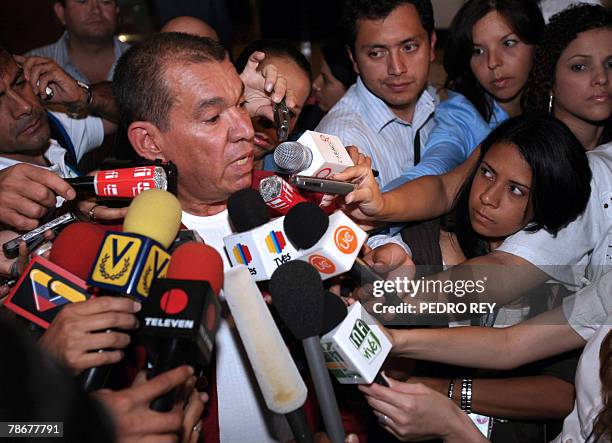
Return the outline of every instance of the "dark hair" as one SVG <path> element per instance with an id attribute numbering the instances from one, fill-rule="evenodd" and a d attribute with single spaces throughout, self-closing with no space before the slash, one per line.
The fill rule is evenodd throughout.
<path id="1" fill-rule="evenodd" d="M 72 373 L 39 349 L 36 345 L 17 325 L 2 319 L 0 323 L 0 348 L 5 356 L 0 365 L 0 416 L 3 421 L 26 421 L 39 422 L 50 421 L 63 422 L 64 437 L 60 440 L 73 443 L 88 442 L 103 443 L 116 441 L 114 427 L 110 417 L 101 405 L 80 390 Z M 35 442 L 41 440 L 33 439 L 23 439 L 24 442 Z"/>
<path id="2" fill-rule="evenodd" d="M 4 47 L 0 46 L 0 75 L 4 75 L 8 65 L 13 61 L 13 58 L 11 53 L 7 50 Z"/>
<path id="3" fill-rule="evenodd" d="M 377 20 L 384 19 L 398 7 L 405 4 L 411 4 L 416 8 L 422 25 L 430 37 L 434 30 L 435 25 L 433 9 L 431 0 L 345 0 L 343 16 L 344 18 L 343 23 L 345 43 L 354 53 L 357 29 L 357 22 L 362 19 L 369 20 Z"/>
<path id="4" fill-rule="evenodd" d="M 335 42 L 325 45 L 322 49 L 323 56 L 325 61 L 329 67 L 332 74 L 338 80 L 348 89 L 351 85 L 355 83 L 357 76 L 353 68 L 353 65 L 348 55 L 345 45 Z"/>
<path id="5" fill-rule="evenodd" d="M 536 49 L 534 67 L 531 72 L 522 99 L 522 106 L 525 112 L 535 112 L 548 113 L 550 94 L 554 85 L 557 63 L 561 54 L 572 41 L 576 39 L 579 33 L 600 28 L 612 28 L 612 11 L 602 6 L 587 4 L 582 4 L 566 9 L 552 17 L 543 34 L 539 45 Z M 605 143 L 612 138 L 611 121 L 609 118 L 599 143 Z"/>
<path id="6" fill-rule="evenodd" d="M 610 330 L 602 342 L 599 355 L 600 363 L 600 369 L 599 374 L 602 387 L 601 391 L 603 407 L 595 419 L 593 427 L 592 436 L 595 436 L 595 442 L 604 438 L 612 436 L 612 330 Z M 586 441 L 590 441 L 589 437 Z"/>
<path id="7" fill-rule="evenodd" d="M 532 170 L 532 182 L 530 196 L 534 214 L 533 218 L 524 229 L 530 233 L 543 229 L 554 235 L 561 229 L 575 219 L 585 210 L 591 191 L 590 184 L 591 172 L 585 152 L 579 141 L 563 122 L 548 116 L 538 116 L 522 115 L 508 120 L 493 130 L 482 143 L 478 164 L 464 183 L 458 196 L 456 207 L 456 232 L 459 243 L 467 258 L 489 253 L 487 244 L 472 228 L 469 215 L 469 198 L 473 181 L 486 154 L 492 146 L 502 143 L 508 143 L 516 146 L 523 158 Z"/>
<path id="8" fill-rule="evenodd" d="M 142 120 L 154 123 L 160 130 L 165 131 L 169 129 L 168 116 L 174 101 L 169 87 L 165 79 L 165 72 L 170 63 L 195 63 L 222 62 L 226 57 L 225 49 L 217 42 L 209 38 L 180 33 L 160 33 L 153 35 L 146 40 L 132 47 L 122 55 L 117 64 L 113 79 L 113 92 L 120 114 L 121 122 L 126 128 L 134 121 Z"/>
<path id="9" fill-rule="evenodd" d="M 235 66 L 238 72 L 242 72 L 247 64 L 249 56 L 254 52 L 259 51 L 263 52 L 268 56 L 288 59 L 296 63 L 307 75 L 310 81 L 312 78 L 312 72 L 310 64 L 303 54 L 286 40 L 266 39 L 261 39 L 253 42 L 243 49 L 235 63 Z"/>
<path id="10" fill-rule="evenodd" d="M 472 71 L 470 64 L 473 52 L 473 37 L 472 33 L 474 25 L 488 13 L 496 11 L 505 18 L 512 29 L 525 44 L 534 45 L 538 43 L 544 27 L 544 20 L 541 12 L 535 1 L 525 0 L 470 0 L 461 7 L 451 24 L 446 45 L 443 64 L 447 74 L 446 87 L 463 95 L 470 101 L 486 121 L 490 120 L 493 110 L 493 99 L 479 83 Z"/>

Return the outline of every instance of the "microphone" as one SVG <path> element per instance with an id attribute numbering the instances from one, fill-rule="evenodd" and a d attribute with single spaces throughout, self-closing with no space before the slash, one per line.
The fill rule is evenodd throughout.
<path id="1" fill-rule="evenodd" d="M 283 264 L 273 273 L 269 286 L 274 306 L 283 321 L 295 338 L 302 341 L 308 364 L 328 435 L 333 443 L 343 443 L 345 436 L 339 411 L 329 374 L 326 368 L 323 354 L 318 335 L 321 331 L 324 305 L 323 297 L 324 291 L 321 279 L 318 272 L 311 265 L 298 260 Z"/>
<path id="2" fill-rule="evenodd" d="M 274 175 L 263 179 L 259 182 L 260 193 L 264 201 L 269 208 L 280 215 L 286 215 L 291 208 L 299 203 L 306 201 L 295 188 L 292 187 L 289 183 L 279 176 Z"/>
<path id="3" fill-rule="evenodd" d="M 227 271 L 225 278 L 224 295 L 229 307 L 259 386 L 267 406 L 273 412 L 285 415 L 297 442 L 313 442 L 313 437 L 305 419 L 302 407 L 307 397 L 307 389 L 286 346 L 260 291 L 247 268 L 243 266 L 237 266 Z"/>
<path id="4" fill-rule="evenodd" d="M 40 226 L 33 230 L 19 236 L 3 244 L 3 251 L 5 256 L 10 259 L 15 258 L 19 255 L 19 246 L 22 241 L 27 243 L 26 244 L 28 251 L 31 251 L 39 245 L 44 238 L 45 231 L 51 230 L 57 234 L 62 228 L 71 223 L 76 221 L 77 217 L 72 212 L 68 212 Z"/>
<path id="5" fill-rule="evenodd" d="M 343 301 L 337 296 L 329 291 L 325 291 L 323 297 L 323 312 L 322 327 L 319 335 L 324 335 L 335 328 L 339 324 L 340 324 L 347 314 L 347 307 Z"/>
<path id="6" fill-rule="evenodd" d="M 391 349 L 391 343 L 382 331 L 373 317 L 368 314 L 359 302 L 355 302 L 348 308 L 348 312 L 338 325 L 322 336 L 320 341 L 324 351 L 327 367 L 338 381 L 343 384 L 368 384 L 375 382 L 387 386 L 386 380 L 379 375 L 379 371 Z"/>
<path id="7" fill-rule="evenodd" d="M 284 219 L 284 227 L 288 239 L 298 251 L 296 258 L 308 262 L 320 273 L 322 279 L 327 279 L 349 271 L 353 265 L 361 248 L 367 237 L 366 233 L 341 211 L 334 212 L 331 216 L 327 216 L 320 207 L 309 203 L 302 203 L 292 208 Z"/>
<path id="8" fill-rule="evenodd" d="M 255 281 L 261 281 L 268 280 L 276 268 L 283 263 L 293 259 L 296 255 L 296 250 L 286 239 L 283 227 L 283 217 L 270 220 L 269 211 L 260 194 L 251 188 L 247 188 L 237 192 L 228 198 L 228 212 L 230 220 L 238 233 L 227 236 L 223 239 L 228 256 L 232 266 L 246 265 Z"/>
<path id="9" fill-rule="evenodd" d="M 287 173 L 292 174 L 300 173 L 302 175 L 324 178 L 333 173 L 340 172 L 350 166 L 355 166 L 344 146 L 338 137 L 312 131 L 305 131 L 303 135 L 295 142 L 284 142 L 279 144 L 274 151 L 274 160 L 277 165 Z"/>
<path id="10" fill-rule="evenodd" d="M 50 253 L 49 260 L 59 266 L 77 276 L 82 280 L 86 280 L 97 257 L 99 249 L 103 241 L 105 231 L 98 225 L 92 223 L 80 222 L 76 222 L 66 227 L 55 239 Z M 78 254 L 75 253 L 75 247 L 78 243 Z"/>
<path id="11" fill-rule="evenodd" d="M 115 293 L 128 295 L 140 301 L 146 300 L 153 280 L 165 276 L 171 256 L 165 251 L 172 243 L 180 227 L 181 211 L 180 204 L 174 195 L 166 191 L 150 189 L 137 196 L 131 203 L 124 221 L 123 232 L 107 232 L 101 246 L 96 260 L 87 280 L 89 284 Z"/>
<path id="12" fill-rule="evenodd" d="M 168 178 L 164 169 L 160 166 L 138 166 L 140 167 L 115 169 L 98 171 L 92 176 L 86 176 L 64 179 L 78 192 L 88 192 L 103 197 L 132 198 L 149 189 L 155 189 L 168 190 Z"/>
<path id="13" fill-rule="evenodd" d="M 68 303 L 84 301 L 90 297 L 85 280 L 96 257 L 96 253 L 102 241 L 103 233 L 96 225 L 90 223 L 76 222 L 66 227 L 54 241 L 50 254 L 49 261 L 37 255 L 30 263 L 23 273 L 4 304 L 10 310 L 43 328 L 47 329 L 60 310 Z M 79 243 L 79 254 L 75 254 L 75 244 L 77 238 Z"/>
<path id="14" fill-rule="evenodd" d="M 210 246 L 198 243 L 187 243 L 178 247 L 172 257 L 166 278 L 154 281 L 147 303 L 143 304 L 140 333 L 153 363 L 153 370 L 149 373 L 150 378 L 184 364 L 189 364 L 197 368 L 203 368 L 209 365 L 213 351 L 215 337 L 220 321 L 220 306 L 217 297 L 223 282 L 223 262 L 218 252 Z M 169 411 L 174 406 L 176 393 L 172 391 L 152 401 L 151 409 L 162 412 Z"/>
<path id="15" fill-rule="evenodd" d="M 92 297 L 87 291 L 86 282 L 77 276 L 58 266 L 40 256 L 36 256 L 30 263 L 19 279 L 6 300 L 4 306 L 18 315 L 43 328 L 47 329 L 55 317 L 66 304 L 84 301 Z"/>

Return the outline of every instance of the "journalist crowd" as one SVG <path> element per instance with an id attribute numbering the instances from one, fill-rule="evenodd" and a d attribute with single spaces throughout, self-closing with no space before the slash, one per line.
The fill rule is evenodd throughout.
<path id="1" fill-rule="evenodd" d="M 0 47 L 0 440 L 141 443 L 389 442 L 418 441 L 520 443 L 612 443 L 612 3 L 602 0 L 462 0 L 444 30 L 435 21 L 452 2 L 424 0 L 344 0 L 336 32 L 312 48 L 292 40 L 260 38 L 237 47 L 228 40 L 229 18 L 177 12 L 181 2 L 157 2 L 161 27 L 128 42 L 119 36 L 122 2 L 115 0 L 49 0 L 64 32 L 57 41 L 19 53 Z M 211 10 L 224 10 L 222 0 L 201 3 Z"/>

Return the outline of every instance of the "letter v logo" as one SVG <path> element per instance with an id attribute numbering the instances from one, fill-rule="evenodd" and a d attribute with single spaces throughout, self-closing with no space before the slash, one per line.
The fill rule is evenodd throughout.
<path id="1" fill-rule="evenodd" d="M 112 238 L 112 254 L 113 266 L 114 268 L 125 255 L 127 253 L 134 243 L 134 241 L 128 241 L 121 251 L 118 251 L 119 247 L 117 238 Z"/>

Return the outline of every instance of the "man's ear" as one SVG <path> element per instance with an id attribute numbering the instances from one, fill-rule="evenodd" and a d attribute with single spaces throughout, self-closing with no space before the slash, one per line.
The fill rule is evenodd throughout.
<path id="1" fill-rule="evenodd" d="M 353 54 L 353 50 L 347 45 L 346 44 L 345 48 L 350 59 L 352 63 L 354 71 L 358 75 L 360 74 L 358 64 L 356 63 L 356 59 Z"/>
<path id="2" fill-rule="evenodd" d="M 150 122 L 142 121 L 137 121 L 130 124 L 127 131 L 127 135 L 130 142 L 136 153 L 143 158 L 150 160 L 160 159 L 163 161 L 168 161 L 163 152 L 163 137 L 161 132 L 155 125 Z"/>
<path id="3" fill-rule="evenodd" d="M 437 40 L 437 36 L 435 32 L 436 31 L 432 31 L 430 39 L 430 52 L 431 50 L 430 57 L 430 63 L 434 62 L 436 57 L 435 52 L 435 48 Z"/>
<path id="4" fill-rule="evenodd" d="M 63 26 L 67 25 L 66 24 L 65 19 L 65 13 L 64 6 L 58 1 L 57 0 L 54 4 L 54 11 L 57 17 Z"/>

